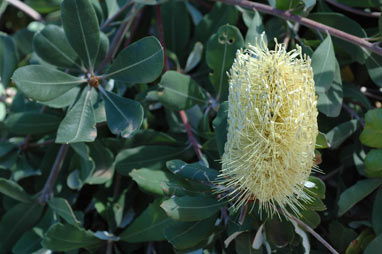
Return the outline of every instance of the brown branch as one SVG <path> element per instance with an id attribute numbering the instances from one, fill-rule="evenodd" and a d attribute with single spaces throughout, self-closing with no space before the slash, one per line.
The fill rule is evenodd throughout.
<path id="1" fill-rule="evenodd" d="M 125 5 L 120 8 L 115 14 L 104 22 L 100 27 L 101 30 L 103 30 L 108 26 L 110 25 L 112 21 L 113 21 L 119 16 L 133 3 L 135 2 L 133 1 L 128 1 Z"/>
<path id="2" fill-rule="evenodd" d="M 24 3 L 18 0 L 6 0 L 6 1 L 22 11 L 33 19 L 37 21 L 44 21 L 42 16 L 36 11 L 32 8 Z"/>
<path id="3" fill-rule="evenodd" d="M 124 20 L 124 23 L 120 26 L 115 35 L 111 44 L 109 48 L 109 50 L 105 58 L 101 64 L 99 66 L 96 72 L 100 72 L 106 65 L 107 64 L 113 60 L 117 52 L 120 45 L 123 40 L 123 36 L 125 35 L 127 30 L 131 25 L 133 21 L 136 14 L 136 4 L 126 16 Z"/>
<path id="4" fill-rule="evenodd" d="M 260 12 L 268 14 L 279 17 L 286 20 L 290 20 L 299 23 L 304 26 L 320 31 L 329 33 L 333 36 L 344 40 L 354 44 L 358 45 L 375 53 L 382 56 L 382 48 L 378 46 L 369 42 L 364 39 L 331 27 L 325 25 L 304 17 L 297 16 L 287 11 L 283 11 L 261 3 L 246 1 L 248 0 L 211 0 L 221 2 L 232 5 L 237 5 L 246 8 L 250 9 L 254 9 Z"/>
<path id="5" fill-rule="evenodd" d="M 333 254 L 339 254 L 331 245 L 316 232 L 309 226 L 299 219 L 292 215 L 291 214 L 287 215 L 284 212 L 284 214 L 301 226 L 303 228 L 312 235 L 321 243 Z"/>
<path id="6" fill-rule="evenodd" d="M 380 18 L 378 17 L 382 14 L 379 12 L 367 12 L 357 9 L 350 7 L 336 1 L 332 0 L 326 0 L 326 2 L 330 3 L 330 4 L 335 6 L 338 8 L 349 12 L 355 14 L 367 17 Z"/>
<path id="7" fill-rule="evenodd" d="M 41 192 L 39 197 L 39 201 L 41 204 L 45 204 L 49 199 L 50 198 L 53 191 L 53 187 L 61 168 L 65 157 L 68 150 L 69 146 L 68 144 L 62 144 L 60 148 L 55 161 L 53 165 L 49 176 L 42 191 Z"/>
<path id="8" fill-rule="evenodd" d="M 128 38 L 126 39 L 124 43 L 123 48 L 126 48 L 131 42 L 135 33 L 136 29 L 137 29 L 140 22 L 142 16 L 143 10 L 140 10 L 136 16 L 136 18 L 135 18 L 132 26 L 130 30 L 130 34 Z"/>
<path id="9" fill-rule="evenodd" d="M 27 148 L 33 148 L 47 145 L 55 143 L 55 139 L 50 139 L 43 142 L 39 143 L 32 143 L 27 146 Z"/>

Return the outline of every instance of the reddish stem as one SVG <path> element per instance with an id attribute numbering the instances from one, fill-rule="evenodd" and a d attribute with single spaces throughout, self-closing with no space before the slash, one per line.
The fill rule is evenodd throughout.
<path id="1" fill-rule="evenodd" d="M 271 6 L 255 2 L 251 2 L 246 0 L 212 0 L 214 1 L 221 2 L 232 5 L 237 5 L 246 8 L 250 9 L 254 9 L 260 12 L 268 14 L 279 17 L 286 20 L 290 20 L 299 23 L 304 26 L 320 31 L 329 33 L 333 36 L 344 40 L 354 44 L 358 45 L 375 53 L 382 56 L 382 48 L 374 44 L 369 42 L 364 39 L 320 23 L 307 18 L 298 16 L 293 14 L 288 11 L 284 11 L 271 7 Z"/>
<path id="2" fill-rule="evenodd" d="M 190 124 L 188 122 L 187 116 L 184 110 L 182 110 L 178 112 L 184 125 L 190 142 L 191 143 L 196 154 L 199 160 L 202 160 L 202 153 L 200 149 L 200 147 L 197 141 L 192 132 Z M 163 26 L 161 14 L 160 9 L 160 5 L 156 5 L 156 12 L 158 28 L 159 36 L 160 41 L 163 48 L 164 54 L 164 66 L 166 71 L 168 71 L 169 67 L 166 53 L 166 49 L 164 39 Z"/>
<path id="3" fill-rule="evenodd" d="M 164 63 L 165 71 L 168 71 L 169 69 L 168 61 L 167 56 L 165 44 L 164 39 L 163 25 L 162 20 L 160 8 L 160 5 L 156 5 L 156 13 L 158 28 L 160 42 L 163 48 L 164 56 Z"/>
<path id="4" fill-rule="evenodd" d="M 139 11 L 135 18 L 132 26 L 130 30 L 130 34 L 128 38 L 125 41 L 123 48 L 126 48 L 131 42 L 135 33 L 136 29 L 137 29 L 141 19 L 143 10 Z"/>
<path id="5" fill-rule="evenodd" d="M 184 110 L 182 110 L 178 112 L 186 129 L 187 134 L 195 152 L 199 160 L 202 160 L 202 154 L 198 143 L 193 134 L 190 126 L 188 122 L 187 116 Z"/>

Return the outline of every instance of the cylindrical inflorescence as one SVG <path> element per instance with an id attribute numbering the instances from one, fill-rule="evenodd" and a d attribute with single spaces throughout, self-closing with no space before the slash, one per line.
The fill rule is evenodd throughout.
<path id="1" fill-rule="evenodd" d="M 309 202 L 310 198 L 303 190 L 304 184 L 310 174 L 313 164 L 316 137 L 318 133 L 317 120 L 317 101 L 310 58 L 302 54 L 301 47 L 297 46 L 297 49 L 287 52 L 285 45 L 276 43 L 275 50 L 269 50 L 263 39 L 255 46 L 249 45 L 247 49 L 238 51 L 236 57 L 229 74 L 228 136 L 222 161 L 222 171 L 217 181 L 220 186 L 219 191 L 226 193 L 234 202 L 234 208 L 238 208 L 250 201 L 258 202 L 260 211 L 264 209 L 268 215 L 272 215 L 280 209 L 287 214 L 290 210 L 299 215 L 301 201 Z"/>

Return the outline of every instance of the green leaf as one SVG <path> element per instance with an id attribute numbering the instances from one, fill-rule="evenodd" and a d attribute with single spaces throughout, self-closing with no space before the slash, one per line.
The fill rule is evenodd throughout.
<path id="1" fill-rule="evenodd" d="M 315 148 L 318 149 L 324 149 L 329 147 L 328 143 L 327 142 L 326 135 L 324 133 L 320 132 L 319 132 L 316 138 L 316 143 Z"/>
<path id="2" fill-rule="evenodd" d="M 304 191 L 310 195 L 314 197 L 316 197 L 320 199 L 325 199 L 325 196 L 326 188 L 325 184 L 320 178 L 312 176 L 309 176 L 308 180 L 304 183 Z"/>
<path id="3" fill-rule="evenodd" d="M 315 3 L 316 5 L 316 0 L 302 0 L 304 3 L 306 9 L 308 9 L 312 7 L 314 7 Z"/>
<path id="4" fill-rule="evenodd" d="M 243 233 L 242 233 L 235 238 L 235 250 L 237 254 L 261 254 L 263 253 L 263 249 L 262 248 L 258 249 L 251 248 L 255 237 L 255 233 L 251 232 L 245 232 Z"/>
<path id="5" fill-rule="evenodd" d="M 172 110 L 176 111 L 188 109 L 197 104 L 206 104 L 207 97 L 204 90 L 189 76 L 180 73 L 175 71 L 167 71 L 162 77 L 159 85 L 165 89 L 162 91 L 158 92 L 159 101 L 166 107 Z"/>
<path id="6" fill-rule="evenodd" d="M 49 207 L 61 217 L 68 223 L 74 225 L 79 225 L 80 223 L 77 219 L 68 201 L 63 198 L 57 198 L 59 197 L 49 200 L 48 203 Z"/>
<path id="7" fill-rule="evenodd" d="M 360 141 L 365 145 L 372 147 L 378 148 L 382 148 L 382 110 L 381 108 L 377 108 L 368 111 L 365 116 L 365 125 L 363 130 L 360 136 Z"/>
<path id="8" fill-rule="evenodd" d="M 371 79 L 372 79 L 373 82 L 380 87 L 382 87 L 382 56 L 376 54 L 372 52 L 370 53 L 368 53 L 368 57 L 366 59 L 366 67 Z"/>
<path id="9" fill-rule="evenodd" d="M 14 199 L 24 203 L 30 203 L 32 200 L 31 196 L 25 192 L 23 188 L 15 182 L 13 181 L 1 178 L 0 179 L 0 193 L 1 193 Z"/>
<path id="10" fill-rule="evenodd" d="M 30 229 L 37 223 L 41 216 L 44 208 L 43 206 L 36 202 L 32 203 L 22 203 L 18 204 L 10 209 L 2 216 L 0 224 L 0 248 L 4 253 L 8 253 L 16 242 L 24 233 Z"/>
<path id="11" fill-rule="evenodd" d="M 161 206 L 165 211 L 169 217 L 175 220 L 186 221 L 196 221 L 205 219 L 215 214 L 219 211 L 221 207 L 225 206 L 226 202 L 219 202 L 216 198 L 208 197 L 197 196 L 193 197 L 189 196 L 178 197 L 176 196 L 162 202 Z"/>
<path id="12" fill-rule="evenodd" d="M 326 137 L 331 149 L 336 149 L 349 137 L 358 129 L 359 125 L 358 120 L 354 119 L 341 124 L 335 127 L 326 134 Z"/>
<path id="13" fill-rule="evenodd" d="M 213 121 L 212 123 L 215 130 L 216 138 L 218 146 L 218 150 L 220 155 L 223 155 L 224 151 L 224 147 L 227 140 L 227 131 L 228 125 L 227 121 L 228 115 L 228 102 L 226 101 L 221 104 L 216 117 Z"/>
<path id="14" fill-rule="evenodd" d="M 338 216 L 341 216 L 356 204 L 367 196 L 382 184 L 382 180 L 378 179 L 368 179 L 366 180 L 361 180 L 349 188 L 344 191 L 340 196 L 338 203 L 339 208 L 338 212 Z"/>
<path id="15" fill-rule="evenodd" d="M 325 211 L 327 209 L 325 205 L 322 200 L 316 197 L 313 197 L 311 201 L 301 201 L 304 207 L 304 209 L 318 211 Z"/>
<path id="16" fill-rule="evenodd" d="M 24 2 L 30 6 L 30 7 L 34 9 L 38 12 L 42 14 L 44 14 L 51 13 L 51 12 L 59 10 L 61 2 L 61 0 L 28 0 Z"/>
<path id="17" fill-rule="evenodd" d="M 149 193 L 163 196 L 167 196 L 176 195 L 181 196 L 192 193 L 187 187 L 189 187 L 187 183 L 182 179 L 166 171 L 159 169 L 141 168 L 137 170 L 136 169 L 132 170 L 129 175 L 138 185 L 141 189 Z"/>
<path id="18" fill-rule="evenodd" d="M 207 219 L 195 222 L 178 222 L 171 225 L 166 228 L 164 233 L 167 240 L 177 249 L 184 249 L 192 247 L 196 245 L 203 240 L 208 238 L 209 235 L 213 232 L 215 228 L 216 216 L 212 216 Z"/>
<path id="19" fill-rule="evenodd" d="M 78 86 L 72 88 L 71 89 L 63 94 L 52 100 L 41 102 L 39 102 L 43 104 L 53 108 L 62 108 L 70 106 L 74 103 L 80 92 L 81 88 Z"/>
<path id="20" fill-rule="evenodd" d="M 105 33 L 101 32 L 100 33 L 100 43 L 97 55 L 96 62 L 96 66 L 100 64 L 105 58 L 108 52 L 109 48 L 109 39 L 107 35 Z M 94 1 L 93 2 L 94 4 Z"/>
<path id="21" fill-rule="evenodd" d="M 340 68 L 338 63 L 335 59 L 335 71 L 333 81 L 329 88 L 329 89 L 324 92 L 320 93 L 321 92 L 317 92 L 318 96 L 317 107 L 319 111 L 329 117 L 337 117 L 340 113 L 342 108 L 343 96 L 342 85 L 342 81 L 340 72 Z"/>
<path id="22" fill-rule="evenodd" d="M 42 242 L 43 247 L 49 249 L 53 251 L 65 251 L 76 250 L 80 248 L 95 248 L 101 246 L 103 242 L 95 236 L 91 231 L 83 229 L 73 225 L 69 224 L 64 225 L 60 223 L 55 223 L 57 224 L 52 225 L 46 233 Z"/>
<path id="23" fill-rule="evenodd" d="M 313 229 L 319 226 L 321 222 L 321 220 L 320 216 L 317 212 L 310 210 L 302 210 L 300 219 Z"/>
<path id="24" fill-rule="evenodd" d="M 33 48 L 39 57 L 50 64 L 65 68 L 74 68 L 83 69 L 78 60 L 78 56 L 71 46 L 66 38 L 64 31 L 59 27 L 55 25 L 47 25 L 44 29 L 36 33 L 33 39 Z"/>
<path id="25" fill-rule="evenodd" d="M 307 17 L 320 23 L 333 27 L 361 38 L 367 37 L 366 33 L 360 25 L 352 19 L 351 19 L 340 13 L 328 12 L 316 12 L 311 14 Z M 362 48 L 356 45 L 338 38 L 334 37 L 332 38 L 335 47 L 336 55 L 342 55 L 345 60 L 347 56 L 348 60 L 357 61 L 364 65 L 365 55 Z"/>
<path id="26" fill-rule="evenodd" d="M 35 112 L 21 112 L 12 114 L 6 119 L 5 124 L 9 131 L 15 134 L 24 135 L 30 134 L 33 135 L 51 133 L 56 131 L 60 123 L 61 118 L 51 114 Z"/>
<path id="27" fill-rule="evenodd" d="M 194 46 L 187 59 L 186 65 L 184 69 L 184 73 L 187 73 L 197 66 L 202 58 L 203 50 L 203 44 L 199 42 L 196 42 Z"/>
<path id="28" fill-rule="evenodd" d="M 221 3 L 217 1 L 214 5 L 211 11 L 203 17 L 202 21 L 196 26 L 195 31 L 195 39 L 204 43 L 206 41 L 210 38 L 211 34 L 215 33 L 221 26 L 228 24 L 235 25 L 237 21 L 238 17 L 238 11 L 234 6 Z"/>
<path id="29" fill-rule="evenodd" d="M 105 77 L 126 82 L 130 84 L 143 83 L 151 82 L 159 76 L 163 68 L 163 50 L 159 41 L 154 36 L 148 36 L 130 45 L 120 52 L 108 71 L 104 76 Z"/>
<path id="30" fill-rule="evenodd" d="M 78 100 L 69 111 L 59 126 L 56 139 L 56 143 L 67 143 L 86 142 L 90 142 L 94 141 L 97 135 L 96 123 L 95 118 L 93 106 L 94 101 L 91 100 L 92 88 L 85 87 L 82 92 L 81 96 Z"/>
<path id="31" fill-rule="evenodd" d="M 68 91 L 72 88 L 82 83 L 87 82 L 83 78 L 75 77 L 60 71 L 47 67 L 39 65 L 29 65 L 17 69 L 14 73 L 12 78 L 15 83 L 20 90 L 29 97 L 36 100 L 41 101 L 47 101 L 52 100 L 63 94 Z"/>
<path id="32" fill-rule="evenodd" d="M 95 164 L 92 158 L 89 157 L 89 149 L 85 144 L 85 143 L 80 142 L 82 143 L 74 143 L 70 145 L 79 156 L 79 168 L 80 170 L 78 176 L 78 180 L 80 183 L 80 187 L 85 183 L 87 179 L 93 172 L 95 168 Z"/>
<path id="33" fill-rule="evenodd" d="M 312 56 L 312 63 L 311 65 L 313 69 L 314 74 L 315 88 L 318 93 L 322 93 L 328 90 L 332 84 L 334 77 L 336 69 L 336 60 L 331 38 L 328 34 L 326 38 L 314 52 Z"/>
<path id="34" fill-rule="evenodd" d="M 6 141 L 0 141 L 0 157 L 4 156 L 5 155 L 14 149 L 18 146 L 10 142 Z"/>
<path id="35" fill-rule="evenodd" d="M 206 53 L 206 57 L 207 65 L 214 71 L 210 76 L 210 81 L 214 86 L 217 100 L 221 99 L 223 101 L 227 99 L 228 95 L 228 78 L 226 72 L 228 71 L 232 64 L 236 54 L 236 51 L 244 46 L 244 41 L 239 29 L 233 26 L 229 25 L 221 26 L 217 32 L 211 36 L 207 43 Z"/>
<path id="36" fill-rule="evenodd" d="M 11 37 L 6 34 L 2 32 L 0 32 L 0 73 L 1 81 L 5 87 L 8 86 L 9 83 L 12 75 L 17 66 L 18 58 L 16 47 L 14 41 Z"/>
<path id="37" fill-rule="evenodd" d="M 77 53 L 88 68 L 92 71 L 95 63 L 100 43 L 100 30 L 95 10 L 94 9 L 90 0 L 64 0 L 61 6 L 61 14 L 63 26 L 66 36 L 71 46 Z"/>
<path id="38" fill-rule="evenodd" d="M 289 242 L 293 241 L 294 235 L 294 230 L 293 226 L 289 221 L 285 220 L 281 220 L 276 215 L 272 218 L 267 220 L 265 224 L 265 228 L 266 236 L 267 240 L 274 244 L 277 248 L 282 248 L 287 246 Z"/>
<path id="39" fill-rule="evenodd" d="M 172 221 L 160 207 L 160 199 L 157 199 L 147 207 L 134 221 L 127 229 L 120 234 L 121 241 L 133 242 L 137 242 L 160 241 L 165 240 L 163 233 L 164 230 Z"/>
<path id="40" fill-rule="evenodd" d="M 245 37 L 245 46 L 249 45 L 247 44 L 255 45 L 259 40 L 261 36 L 261 35 L 265 30 L 264 26 L 262 22 L 262 18 L 260 14 L 255 10 L 254 11 L 254 15 L 249 25 L 247 33 Z M 265 41 L 267 41 L 267 37 L 265 35 L 264 40 Z"/>
<path id="41" fill-rule="evenodd" d="M 188 180 L 193 181 L 197 181 L 203 183 L 210 183 L 216 179 L 218 175 L 218 171 L 206 167 L 197 162 L 196 163 L 188 164 L 187 163 L 180 160 L 171 160 L 166 163 L 167 168 L 173 173 L 173 174 L 178 175 Z"/>
<path id="42" fill-rule="evenodd" d="M 163 27 L 167 28 L 164 30 L 164 34 L 165 44 L 167 48 L 175 52 L 179 56 L 183 54 L 185 46 L 187 45 L 190 34 L 190 20 L 185 3 L 186 2 L 180 1 L 171 0 L 161 5 L 161 14 L 163 21 Z"/>
<path id="43" fill-rule="evenodd" d="M 382 178 L 382 149 L 371 149 L 367 154 L 365 160 L 365 173 L 367 177 L 378 178 Z"/>
<path id="44" fill-rule="evenodd" d="M 382 246 L 382 234 L 380 234 L 369 243 L 363 253 L 366 254 L 379 254 L 381 252 Z"/>
<path id="45" fill-rule="evenodd" d="M 114 169 L 113 165 L 114 159 L 113 153 L 107 148 L 99 142 L 95 141 L 96 142 L 89 143 L 90 153 L 91 158 L 95 161 L 95 169 L 93 172 L 93 174 L 86 179 L 86 183 L 91 184 L 102 184 L 107 182 L 113 177 Z"/>
<path id="46" fill-rule="evenodd" d="M 142 107 L 140 103 L 133 100 L 121 97 L 113 93 L 106 91 L 102 89 L 105 106 L 107 121 L 110 131 L 114 134 L 125 138 L 129 138 L 133 136 L 140 127 L 143 121 L 144 112 Z"/>
<path id="47" fill-rule="evenodd" d="M 187 149 L 177 147 L 165 146 L 153 145 L 148 146 L 141 146 L 134 148 L 125 149 L 119 152 L 116 158 L 115 163 L 116 163 L 115 168 L 117 171 L 123 175 L 127 175 L 132 169 L 137 168 L 147 167 L 154 168 L 160 168 L 164 166 L 166 161 L 176 158 L 183 154 Z"/>
<path id="48" fill-rule="evenodd" d="M 357 235 L 352 229 L 345 227 L 340 223 L 336 221 L 334 221 L 330 223 L 329 228 L 329 238 L 335 249 L 340 253 L 344 253 L 347 247 L 353 239 L 354 240 L 357 236 Z"/>
<path id="49" fill-rule="evenodd" d="M 34 254 L 38 254 L 35 252 L 42 248 L 40 243 L 42 239 L 41 238 L 33 229 L 31 229 L 23 234 L 14 246 L 12 250 L 14 254 L 29 254 L 33 253 Z"/>
<path id="50" fill-rule="evenodd" d="M 375 200 L 374 200 L 372 213 L 371 220 L 374 231 L 377 235 L 380 235 L 382 232 L 382 216 L 381 218 L 382 210 L 382 190 L 380 187 L 375 197 Z"/>

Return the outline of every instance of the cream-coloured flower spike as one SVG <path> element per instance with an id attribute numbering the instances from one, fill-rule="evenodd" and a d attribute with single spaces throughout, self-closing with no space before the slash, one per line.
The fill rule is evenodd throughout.
<path id="1" fill-rule="evenodd" d="M 301 201 L 309 201 L 311 197 L 303 191 L 304 184 L 310 174 L 313 164 L 316 137 L 318 133 L 317 120 L 317 102 L 310 58 L 302 55 L 301 46 L 287 53 L 285 45 L 276 43 L 275 50 L 269 50 L 262 36 L 261 41 L 255 46 L 249 45 L 247 49 L 238 51 L 236 57 L 229 74 L 229 82 L 228 135 L 224 154 L 222 158 L 222 172 L 219 176 L 218 183 L 222 185 L 219 192 L 225 192 L 235 202 L 233 207 L 237 209 L 250 201 L 257 201 L 259 205 L 259 210 L 265 209 L 266 213 L 271 216 L 280 210 L 289 215 L 288 208 L 298 215 L 301 206 Z"/>

